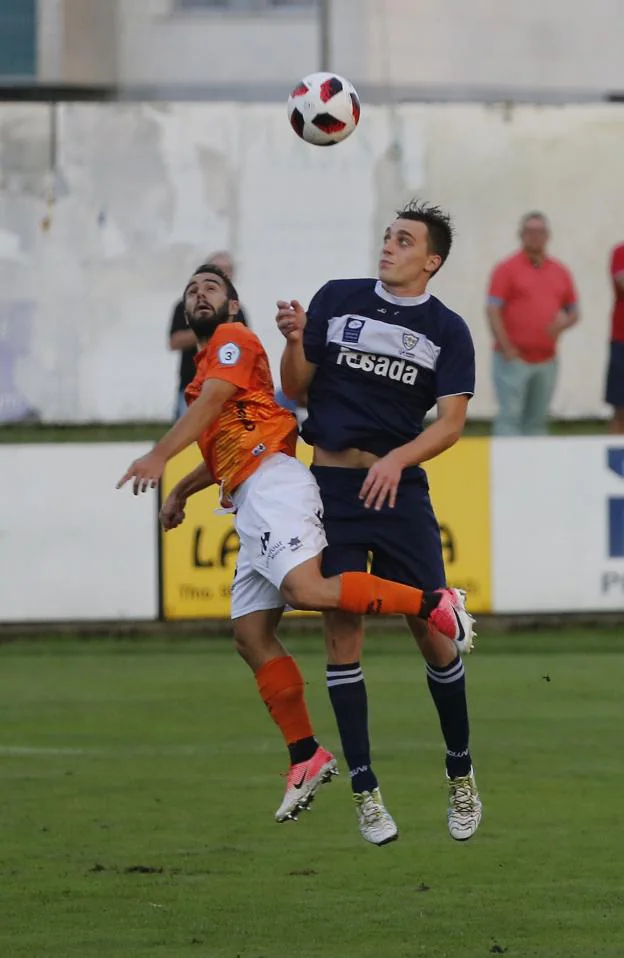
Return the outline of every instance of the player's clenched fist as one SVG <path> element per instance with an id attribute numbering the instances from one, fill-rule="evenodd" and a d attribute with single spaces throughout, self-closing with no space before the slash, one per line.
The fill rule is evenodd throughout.
<path id="1" fill-rule="evenodd" d="M 277 302 L 278 311 L 276 317 L 276 322 L 278 327 L 288 342 L 294 343 L 302 340 L 303 333 L 307 320 L 306 312 L 297 300 L 291 300 L 290 302 L 282 301 Z"/>
<path id="2" fill-rule="evenodd" d="M 159 514 L 159 520 L 164 530 L 168 531 L 177 527 L 184 521 L 186 500 L 181 498 L 174 490 L 169 495 L 161 507 Z"/>

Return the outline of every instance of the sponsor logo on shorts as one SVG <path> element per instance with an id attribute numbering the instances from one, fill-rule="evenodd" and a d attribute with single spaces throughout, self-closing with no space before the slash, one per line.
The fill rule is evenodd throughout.
<path id="1" fill-rule="evenodd" d="M 289 540 L 288 544 L 290 548 L 293 552 L 301 548 L 303 544 L 299 537 L 293 537 Z"/>
<path id="2" fill-rule="evenodd" d="M 260 554 L 264 556 L 267 562 L 270 562 L 278 556 L 286 547 L 281 539 L 269 546 L 271 539 L 271 532 L 263 532 L 260 538 Z"/>
<path id="3" fill-rule="evenodd" d="M 286 545 L 280 540 L 269 546 L 270 538 L 270 532 L 266 531 L 260 538 L 261 555 L 266 557 L 267 562 L 273 560 L 282 552 L 286 549 Z"/>
<path id="4" fill-rule="evenodd" d="M 347 348 L 341 347 L 336 359 L 337 365 L 345 364 L 351 368 L 409 385 L 415 384 L 419 371 L 415 364 L 407 362 L 403 359 L 394 359 L 388 356 L 354 351 Z"/>
<path id="5" fill-rule="evenodd" d="M 268 549 L 266 556 L 267 561 L 271 561 L 274 559 L 286 549 L 286 545 L 280 540 Z"/>

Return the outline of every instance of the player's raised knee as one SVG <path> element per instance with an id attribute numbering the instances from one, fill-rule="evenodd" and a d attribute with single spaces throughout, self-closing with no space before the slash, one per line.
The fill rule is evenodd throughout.
<path id="1" fill-rule="evenodd" d="M 303 562 L 289 571 L 280 584 L 280 591 L 285 603 L 295 609 L 302 611 L 321 611 L 337 608 L 339 591 L 337 581 L 324 578 L 321 574 L 319 555 Z"/>
<path id="2" fill-rule="evenodd" d="M 319 596 L 311 583 L 304 582 L 287 576 L 281 585 L 280 590 L 286 604 L 297 610 L 304 611 L 309 611 L 318 609 Z"/>
<path id="3" fill-rule="evenodd" d="M 323 578 L 318 570 L 311 564 L 305 564 L 290 572 L 280 585 L 280 591 L 286 603 L 294 609 L 302 611 L 324 611 L 338 608 L 339 596 L 338 580 Z"/>

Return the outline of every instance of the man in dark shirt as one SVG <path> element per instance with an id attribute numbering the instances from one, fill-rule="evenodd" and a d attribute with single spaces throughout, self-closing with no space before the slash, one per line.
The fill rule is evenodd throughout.
<path id="1" fill-rule="evenodd" d="M 372 554 L 372 572 L 424 590 L 446 587 L 439 527 L 429 499 L 427 477 L 420 464 L 439 455 L 460 439 L 475 378 L 474 346 L 466 322 L 426 290 L 429 281 L 445 262 L 452 244 L 452 228 L 449 217 L 436 207 L 415 202 L 400 211 L 385 231 L 377 278 L 329 281 L 314 297 L 306 313 L 296 300 L 278 302 L 277 324 L 287 341 L 281 364 L 282 389 L 294 401 L 307 394 L 308 416 L 301 434 L 314 447 L 313 472 L 320 487 L 328 545 L 323 554 L 323 575 L 365 570 Z M 397 826 L 385 807 L 371 763 L 367 713 L 367 695 L 360 660 L 363 638 L 362 618 L 341 611 L 324 614 L 328 655 L 327 684 L 349 770 L 361 834 L 367 841 L 380 846 L 399 837 Z M 426 663 L 427 682 L 439 717 L 446 746 L 446 771 L 449 790 L 448 825 L 450 836 L 459 842 L 471 838 L 480 823 L 481 809 L 469 749 L 469 727 L 463 664 L 459 654 L 472 648 L 471 625 L 452 640 L 407 618 Z M 436 421 L 425 427 L 425 414 L 436 405 Z"/>
<path id="2" fill-rule="evenodd" d="M 197 349 L 197 343 L 195 335 L 186 321 L 184 303 L 181 299 L 174 308 L 171 319 L 169 334 L 169 350 L 180 352 L 180 360 L 175 409 L 175 419 L 179 418 L 185 411 L 187 407 L 184 395 L 186 387 L 192 382 L 196 372 L 194 359 Z M 218 267 L 233 283 L 234 271 L 234 265 L 231 255 L 225 251 L 218 251 L 210 255 L 205 263 Z M 238 313 L 238 321 L 249 326 L 244 310 L 241 306 Z"/>

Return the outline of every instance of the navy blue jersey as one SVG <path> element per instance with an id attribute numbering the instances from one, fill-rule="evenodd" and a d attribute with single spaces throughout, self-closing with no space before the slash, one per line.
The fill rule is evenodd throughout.
<path id="1" fill-rule="evenodd" d="M 308 393 L 308 417 L 301 432 L 305 440 L 332 452 L 353 447 L 381 456 L 413 439 L 422 431 L 425 414 L 444 396 L 474 394 L 475 356 L 471 335 L 463 319 L 430 294 L 412 298 L 396 297 L 387 292 L 379 281 L 372 279 L 330 281 L 314 296 L 307 313 L 308 319 L 304 333 L 304 349 L 307 360 L 318 366 Z"/>

